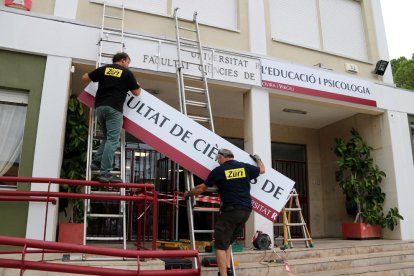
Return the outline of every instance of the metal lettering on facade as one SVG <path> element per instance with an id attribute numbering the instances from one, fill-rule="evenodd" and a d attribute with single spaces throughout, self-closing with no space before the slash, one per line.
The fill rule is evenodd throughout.
<path id="1" fill-rule="evenodd" d="M 230 53 L 213 49 L 204 48 L 203 51 L 203 60 L 207 79 L 218 80 L 244 84 L 259 86 L 261 85 L 260 70 L 260 59 L 235 53 Z M 128 51 L 132 58 L 130 66 L 142 69 L 170 73 L 175 73 L 177 64 L 177 45 L 171 42 L 141 39 L 127 39 L 128 49 L 134 49 Z M 199 57 L 196 48 L 187 46 L 187 50 L 182 57 L 182 67 L 185 73 L 201 76 L 201 69 L 197 63 L 199 63 Z"/>

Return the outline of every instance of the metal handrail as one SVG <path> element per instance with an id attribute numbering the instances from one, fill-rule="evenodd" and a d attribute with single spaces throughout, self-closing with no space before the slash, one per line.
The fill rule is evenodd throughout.
<path id="1" fill-rule="evenodd" d="M 20 191 L 0 190 L 0 201 L 29 201 L 46 202 L 46 207 L 44 225 L 44 234 L 43 239 L 46 240 L 46 229 L 48 216 L 49 202 L 56 205 L 56 198 L 90 199 L 100 200 L 128 200 L 137 202 L 140 201 L 152 201 L 153 213 L 157 215 L 158 203 L 158 194 L 155 190 L 155 186 L 151 184 L 121 183 L 102 183 L 97 181 L 77 180 L 55 178 L 25 177 L 0 176 L 0 182 L 22 182 L 48 184 L 48 188 L 47 191 Z M 63 192 L 56 192 L 50 191 L 51 185 L 55 184 L 63 184 L 84 186 L 113 187 L 137 189 L 143 189 L 144 193 L 136 195 L 114 195 L 92 194 L 69 193 Z M 157 216 L 154 214 L 153 219 L 152 236 L 154 237 L 152 241 L 152 249 L 156 249 L 156 244 Z M 151 190 L 151 194 L 147 193 Z"/>
<path id="2" fill-rule="evenodd" d="M 44 238 L 43 240 L 38 240 L 4 236 L 0 236 L 0 245 L 19 246 L 23 247 L 22 251 L 12 250 L 1 250 L 0 255 L 21 253 L 21 260 L 0 258 L 0 267 L 21 269 L 21 276 L 26 269 L 36 270 L 61 272 L 79 274 L 102 275 L 201 275 L 201 271 L 198 256 L 198 251 L 192 250 L 178 250 L 160 251 L 156 250 L 156 234 L 157 216 L 153 215 L 153 240 L 152 242 L 153 250 L 126 250 L 122 249 L 79 245 L 57 242 L 46 241 L 45 238 L 49 203 L 56 204 L 57 198 L 97 199 L 112 200 L 152 201 L 153 209 L 153 213 L 157 214 L 158 195 L 153 184 L 115 183 L 117 184 L 106 183 L 102 183 L 95 181 L 32 177 L 20 177 L 0 176 L 0 181 L 9 182 L 17 182 L 40 183 L 48 184 L 48 191 L 18 191 L 0 190 L 0 201 L 38 201 L 46 203 Z M 92 254 L 137 259 L 138 263 L 137 270 L 129 270 L 64 264 L 50 263 L 44 261 L 44 253 L 73 252 L 87 254 Z M 49 190 L 53 184 L 66 184 L 70 185 L 110 187 L 139 188 L 143 190 L 141 194 L 128 196 L 122 195 L 84 194 L 77 193 L 55 192 Z M 198 260 L 196 268 L 191 269 L 173 270 L 140 270 L 139 262 L 141 258 L 194 258 Z M 41 261 L 26 261 L 25 256 L 29 253 L 42 253 L 42 257 Z"/>
<path id="3" fill-rule="evenodd" d="M 42 262 L 24 260 L 24 256 L 26 252 L 26 248 L 35 248 L 68 252 L 76 252 L 86 254 L 93 254 L 98 255 L 137 259 L 138 261 L 142 258 L 198 258 L 198 251 L 192 250 L 171 250 L 167 251 L 153 250 L 145 250 L 141 251 L 135 250 L 129 250 L 72 244 L 12 237 L 0 236 L 0 245 L 19 246 L 23 247 L 21 260 L 5 259 L 0 258 L 0 267 L 27 269 L 46 271 L 50 271 L 79 274 L 98 275 L 201 275 L 201 269 L 188 269 L 165 271 L 167 270 L 140 270 L 139 264 L 136 271 L 131 270 L 85 266 Z"/>

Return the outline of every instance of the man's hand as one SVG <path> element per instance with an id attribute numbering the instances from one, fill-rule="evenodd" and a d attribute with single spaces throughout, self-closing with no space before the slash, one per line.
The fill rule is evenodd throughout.
<path id="1" fill-rule="evenodd" d="M 250 157 L 256 162 L 259 160 L 261 160 L 260 156 L 256 154 L 252 155 L 250 153 Z"/>
<path id="2" fill-rule="evenodd" d="M 190 192 L 186 192 L 184 193 L 184 197 L 187 201 L 188 200 L 190 196 L 189 193 Z"/>

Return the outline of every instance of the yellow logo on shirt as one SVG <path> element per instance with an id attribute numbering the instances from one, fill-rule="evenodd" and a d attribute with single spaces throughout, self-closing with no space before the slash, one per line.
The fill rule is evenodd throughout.
<path id="1" fill-rule="evenodd" d="M 245 178 L 246 176 L 245 169 L 243 168 L 236 168 L 238 169 L 225 170 L 225 175 L 227 180 L 241 178 Z"/>
<path id="2" fill-rule="evenodd" d="M 107 67 L 109 68 L 105 68 L 105 72 L 104 74 L 108 76 L 119 77 L 117 78 L 121 77 L 123 70 L 114 68 Z"/>

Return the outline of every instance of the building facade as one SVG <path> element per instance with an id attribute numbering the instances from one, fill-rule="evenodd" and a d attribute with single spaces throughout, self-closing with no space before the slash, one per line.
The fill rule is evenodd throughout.
<path id="1" fill-rule="evenodd" d="M 287 161 L 304 164 L 305 172 L 300 174 L 312 237 L 341 237 L 341 223 L 352 220 L 343 207 L 345 199 L 335 179 L 336 159 L 331 149 L 335 137 L 348 137 L 350 129 L 356 128 L 373 149 L 375 163 L 388 174 L 382 184 L 386 197 L 385 208 L 397 206 L 404 218 L 394 231 L 383 230 L 382 236 L 388 239 L 414 239 L 414 204 L 410 197 L 414 192 L 414 176 L 412 139 L 413 135 L 414 93 L 395 88 L 389 65 L 384 74 L 373 72 L 378 60 L 389 61 L 387 45 L 379 0 L 215 0 L 205 1 L 183 0 L 126 0 L 125 29 L 125 47 L 132 59 L 130 66 L 143 88 L 172 106 L 178 108 L 178 96 L 175 71 L 176 54 L 174 8 L 179 7 L 180 17 L 192 18 L 194 11 L 198 12 L 210 90 L 211 102 L 217 134 L 239 142 L 246 151 L 259 154 L 269 167 Z M 15 120 L 12 124 L 1 121 L 2 133 L 10 138 L 1 149 L 13 148 L 4 160 L 13 160 L 0 171 L 12 175 L 42 177 L 59 177 L 63 153 L 67 103 L 70 95 L 78 95 L 84 88 L 80 77 L 95 68 L 102 16 L 102 0 L 44 0 L 33 2 L 29 11 L 0 4 L 0 105 L 6 114 Z M 31 238 L 43 238 L 43 228 L 38 218 L 44 214 L 44 204 L 38 203 L 23 204 L 1 202 L 0 214 L 10 223 L 0 231 L 6 235 L 16 235 Z M 255 213 L 246 226 L 246 237 L 250 237 L 257 229 L 273 235 L 273 223 Z M 57 220 L 57 208 L 49 214 L 47 239 L 54 240 Z M 15 189 L 40 190 L 46 188 L 39 184 L 19 183 Z M 110 0 L 109 5 L 120 1 Z"/>

